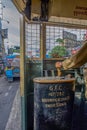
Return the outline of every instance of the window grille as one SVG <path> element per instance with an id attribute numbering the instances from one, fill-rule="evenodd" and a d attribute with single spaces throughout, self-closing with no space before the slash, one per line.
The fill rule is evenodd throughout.
<path id="1" fill-rule="evenodd" d="M 26 23 L 25 29 L 26 35 L 25 33 L 26 37 L 25 35 L 26 45 L 26 56 L 29 58 L 40 58 L 40 25 L 38 24 L 31 24 L 33 23 L 30 24 Z"/>
<path id="2" fill-rule="evenodd" d="M 73 24 L 65 26 L 57 24 L 50 24 L 49 23 L 45 24 L 46 26 L 46 32 L 44 32 L 46 36 L 45 38 L 46 42 L 45 45 L 46 43 L 46 58 L 53 58 L 66 57 L 70 56 L 76 53 L 82 46 L 84 42 L 83 41 L 87 39 L 87 30 L 86 26 L 83 28 L 79 26 L 78 29 L 76 26 L 72 26 Z M 40 30 L 41 32 L 40 28 L 40 24 L 38 23 L 39 24 L 31 23 L 26 23 L 25 29 L 26 35 L 25 33 L 26 47 L 26 56 L 29 58 L 40 58 L 40 34 L 41 36 Z M 57 50 L 57 51 L 59 55 L 59 57 L 57 55 L 53 56 L 52 53 L 52 49 L 53 51 L 54 47 L 59 47 L 60 50 Z M 63 50 L 61 50 L 61 47 L 64 48 L 65 52 L 63 55 Z"/>
<path id="3" fill-rule="evenodd" d="M 83 42 L 86 38 L 87 40 L 87 32 L 86 28 L 82 29 L 81 28 L 77 29 L 75 28 L 71 28 L 59 26 L 53 26 L 47 25 L 46 28 L 46 58 L 53 58 L 51 53 L 52 53 L 53 48 L 56 46 L 56 47 L 58 46 L 62 46 L 66 49 L 66 53 L 64 53 L 63 57 L 67 57 L 71 55 L 76 53 L 81 47 L 83 44 Z M 58 57 L 55 56 L 55 58 L 58 58 Z M 60 51 L 59 49 L 59 53 L 61 53 Z"/>

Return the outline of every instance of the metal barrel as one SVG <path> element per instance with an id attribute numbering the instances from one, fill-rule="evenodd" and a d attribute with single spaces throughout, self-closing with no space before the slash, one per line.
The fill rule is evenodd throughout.
<path id="1" fill-rule="evenodd" d="M 64 79 L 57 77 L 39 77 L 34 79 L 34 130 L 67 130 L 71 130 L 72 124 L 72 117 L 73 109 L 74 99 L 75 83 L 75 79 L 73 78 L 68 79 Z"/>

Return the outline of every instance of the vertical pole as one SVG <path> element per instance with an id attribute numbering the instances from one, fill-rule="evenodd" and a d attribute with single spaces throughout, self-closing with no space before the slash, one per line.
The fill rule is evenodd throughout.
<path id="1" fill-rule="evenodd" d="M 40 28 L 41 34 L 40 38 L 41 40 L 41 58 L 42 60 L 45 59 L 45 55 L 46 47 L 46 26 L 43 22 L 41 25 L 41 30 Z"/>
<path id="2" fill-rule="evenodd" d="M 40 28 L 40 32 L 41 36 L 40 34 L 41 45 L 40 48 L 41 52 L 40 50 L 41 56 L 42 65 L 40 66 L 42 66 L 41 69 L 42 69 L 41 72 L 41 76 L 43 76 L 44 62 L 45 57 L 46 45 L 45 36 L 46 38 L 46 27 L 44 23 L 42 23 Z"/>
<path id="3" fill-rule="evenodd" d="M 2 36 L 2 56 L 6 55 L 5 54 L 4 42 L 4 38 Z"/>
<path id="4" fill-rule="evenodd" d="M 22 123 L 21 121 L 22 125 L 21 123 L 22 129 L 22 130 L 26 130 L 26 100 L 25 85 L 25 23 L 24 16 L 21 15 L 20 22 L 20 87 L 21 101 L 21 117 Z"/>

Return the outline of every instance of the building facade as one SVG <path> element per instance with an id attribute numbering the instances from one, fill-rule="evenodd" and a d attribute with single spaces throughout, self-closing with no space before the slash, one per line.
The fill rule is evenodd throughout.
<path id="1" fill-rule="evenodd" d="M 2 23 L 0 18 L 0 57 L 2 54 Z"/>

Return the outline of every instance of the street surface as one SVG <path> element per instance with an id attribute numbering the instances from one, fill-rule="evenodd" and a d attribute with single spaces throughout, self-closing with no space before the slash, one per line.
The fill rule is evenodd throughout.
<path id="1" fill-rule="evenodd" d="M 10 83 L 5 79 L 5 76 L 1 76 L 3 77 L 0 77 L 0 130 L 5 130 L 6 125 L 10 114 L 13 102 L 17 91 L 19 87 L 19 80 L 15 80 L 14 82 Z"/>

